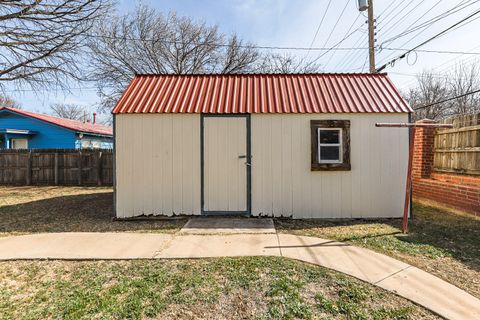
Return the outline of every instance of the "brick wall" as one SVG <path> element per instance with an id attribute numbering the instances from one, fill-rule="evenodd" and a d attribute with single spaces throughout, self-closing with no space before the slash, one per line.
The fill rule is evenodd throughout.
<path id="1" fill-rule="evenodd" d="M 413 189 L 413 196 L 416 198 L 432 200 L 446 206 L 458 209 L 478 215 L 480 215 L 480 177 L 456 174 L 433 172 L 434 142 L 434 129 L 428 128 L 416 128 L 415 139 L 414 157 L 412 169 Z M 425 122 L 430 120 L 421 120 Z"/>

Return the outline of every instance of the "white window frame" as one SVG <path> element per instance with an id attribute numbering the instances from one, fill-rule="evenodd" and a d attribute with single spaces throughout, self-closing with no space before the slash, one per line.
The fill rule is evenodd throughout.
<path id="1" fill-rule="evenodd" d="M 10 141 L 10 148 L 13 149 L 28 149 L 28 139 L 24 138 L 11 138 Z M 24 140 L 25 142 L 25 148 L 15 148 L 14 145 L 15 141 L 19 141 L 20 140 Z"/>
<path id="2" fill-rule="evenodd" d="M 323 164 L 334 164 L 343 163 L 343 128 L 318 128 L 317 130 L 318 142 L 317 140 L 318 146 L 318 163 Z M 321 147 L 323 146 L 329 146 L 334 147 L 338 146 L 339 148 L 339 159 L 337 160 L 322 160 L 321 157 Z M 321 131 L 339 131 L 339 138 L 338 143 L 321 143 Z"/>
<path id="3" fill-rule="evenodd" d="M 81 149 L 88 149 L 93 148 L 93 140 L 91 139 L 82 139 L 80 143 L 81 147 Z"/>

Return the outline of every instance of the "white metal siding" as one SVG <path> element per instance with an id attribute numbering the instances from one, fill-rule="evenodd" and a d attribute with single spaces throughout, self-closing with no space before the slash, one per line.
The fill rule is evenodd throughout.
<path id="1" fill-rule="evenodd" d="M 117 218 L 148 215 L 200 214 L 200 116 L 196 114 L 187 115 L 183 114 L 136 114 L 132 115 L 115 115 L 116 163 L 116 204 Z"/>
<path id="2" fill-rule="evenodd" d="M 292 216 L 296 218 L 327 218 L 400 217 L 403 211 L 403 207 L 408 151 L 408 130 L 403 128 L 375 128 L 375 122 L 408 122 L 408 114 L 296 114 L 251 115 L 252 177 L 252 215 Z M 116 116 L 116 208 L 118 217 L 128 217 L 142 215 L 200 214 L 200 114 L 126 114 Z M 311 119 L 351 120 L 350 138 L 351 142 L 351 171 L 310 171 L 310 123 Z"/>
<path id="3" fill-rule="evenodd" d="M 321 115 L 303 114 L 299 115 L 285 114 L 283 115 L 252 115 L 252 214 L 257 215 L 292 216 L 296 218 L 349 218 L 372 217 L 398 217 L 402 215 L 404 199 L 408 152 L 408 130 L 404 128 L 375 128 L 375 122 L 408 122 L 408 114 L 325 114 Z M 310 120 L 317 119 L 351 120 L 350 139 L 352 171 L 310 171 L 311 152 L 310 133 Z"/>

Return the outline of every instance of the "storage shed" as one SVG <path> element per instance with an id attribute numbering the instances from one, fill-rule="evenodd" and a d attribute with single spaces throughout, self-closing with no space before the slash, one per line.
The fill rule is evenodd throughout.
<path id="1" fill-rule="evenodd" d="M 402 217 L 408 154 L 408 131 L 400 128 L 383 129 L 374 127 L 376 122 L 408 122 L 411 110 L 386 74 L 247 74 L 243 75 L 136 75 L 113 110 L 114 119 L 116 180 L 115 185 L 115 207 L 117 218 L 124 218 L 145 215 L 209 215 L 286 216 L 296 218 L 351 218 Z"/>

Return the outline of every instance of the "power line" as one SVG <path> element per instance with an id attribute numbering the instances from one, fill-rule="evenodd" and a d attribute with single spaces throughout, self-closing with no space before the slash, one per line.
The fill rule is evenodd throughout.
<path id="1" fill-rule="evenodd" d="M 426 108 L 439 104 L 454 100 L 460 98 L 480 92 L 480 89 L 472 91 L 453 97 L 449 98 L 439 101 L 425 105 L 418 107 L 412 109 L 417 110 L 418 110 Z"/>
<path id="2" fill-rule="evenodd" d="M 316 61 L 320 59 L 331 51 L 333 50 L 344 41 L 347 39 L 361 28 L 363 26 L 361 26 L 356 29 L 348 34 L 338 42 L 332 47 L 332 50 L 328 50 L 324 52 L 313 61 Z M 332 55 L 326 64 L 328 64 L 333 56 L 334 55 Z M 366 47 L 361 49 L 368 50 L 368 48 Z M 351 49 L 354 50 L 358 50 L 356 49 Z"/>
<path id="3" fill-rule="evenodd" d="M 472 3 L 468 3 L 472 0 L 470 0 L 465 3 L 464 4 L 465 0 L 448 10 L 448 11 L 434 17 L 412 28 L 411 27 L 421 19 L 424 15 L 421 16 L 415 21 L 411 24 L 402 32 L 397 35 L 390 38 L 384 41 L 383 41 L 381 45 L 391 42 L 399 38 L 403 37 L 420 29 L 429 27 L 434 23 L 439 21 L 472 5 L 478 2 L 478 0 Z M 432 9 L 438 5 L 443 0 L 439 0 L 436 4 L 431 7 Z M 457 8 L 463 5 L 463 7 L 458 9 Z"/>
<path id="4" fill-rule="evenodd" d="M 412 37 L 401 45 L 400 47 L 404 47 L 405 46 L 417 38 L 421 34 L 425 32 L 431 27 L 435 24 L 434 23 L 438 21 L 444 17 L 441 16 L 446 14 L 444 13 L 440 15 L 425 22 L 417 27 L 412 29 L 412 33 L 414 31 L 419 31 Z M 394 54 L 389 54 L 384 60 L 384 61 L 388 61 Z M 386 43 L 384 42 L 383 42 L 381 46 L 382 46 Z M 459 4 L 456 6 L 460 5 L 466 0 Z M 438 17 L 441 17 L 437 19 L 434 19 Z M 454 9 L 453 7 L 450 11 Z M 479 0 L 477 0 L 478 3 Z M 471 1 L 473 0 L 468 0 Z M 462 8 L 463 9 L 466 7 Z"/>
<path id="5" fill-rule="evenodd" d="M 315 41 L 319 31 L 322 25 L 329 8 L 331 4 L 332 0 L 329 0 L 327 7 L 317 28 L 314 36 L 310 45 L 310 47 L 311 49 Z M 308 54 L 310 50 L 308 50 L 307 52 L 307 56 Z"/>
<path id="6" fill-rule="evenodd" d="M 342 39 L 333 47 L 335 47 L 339 45 L 348 38 L 360 29 L 361 29 L 363 25 L 361 25 L 356 29 L 352 32 L 350 33 L 351 30 L 357 21 L 361 16 L 361 12 L 360 14 L 359 12 L 356 18 L 350 26 L 349 28 Z M 333 57 L 334 56 L 333 53 L 327 61 L 325 65 L 328 65 Z M 322 55 L 318 58 L 320 58 L 327 54 L 328 52 L 328 51 L 324 53 L 322 53 Z"/>
<path id="7" fill-rule="evenodd" d="M 289 50 L 312 51 L 320 51 L 343 50 L 348 50 L 367 49 L 369 48 L 349 47 L 336 47 L 336 45 L 331 47 L 312 47 L 290 46 L 279 46 L 257 45 L 250 44 L 248 45 L 237 45 L 237 47 L 242 48 L 250 48 L 272 50 Z M 130 41 L 149 42 L 154 42 L 168 44 L 180 44 L 183 42 L 177 41 L 164 40 L 156 39 L 145 39 L 126 37 L 118 37 L 102 35 L 87 35 L 88 37 L 101 38 L 116 40 Z M 202 46 L 210 46 L 227 47 L 231 47 L 231 44 L 221 43 L 214 44 L 208 43 L 192 43 L 193 45 Z"/>
<path id="8" fill-rule="evenodd" d="M 385 23 L 378 31 L 378 32 L 382 31 L 385 27 L 391 23 L 391 21 L 396 20 L 394 19 L 398 16 L 396 15 L 394 15 L 393 17 L 386 22 Z M 403 8 L 403 10 L 399 10 L 398 12 L 404 12 L 402 11 L 406 9 L 416 0 L 410 0 Z M 423 2 L 425 0 L 421 0 L 417 6 Z M 395 26 L 395 25 L 396 24 L 392 25 Z M 386 17 L 385 18 L 386 20 Z"/>
<path id="9" fill-rule="evenodd" d="M 431 68 L 431 70 L 440 70 L 437 72 L 438 76 L 442 72 L 446 70 L 451 67 L 452 63 L 452 62 L 457 63 L 459 63 L 456 61 L 460 60 L 460 63 L 464 63 L 469 62 L 469 61 L 479 59 L 476 55 L 469 57 L 465 59 L 461 59 L 461 57 L 465 54 L 461 53 L 460 57 L 455 57 L 444 62 Z M 417 80 L 411 80 L 401 85 L 403 87 L 407 87 L 414 83 Z M 480 48 L 480 45 L 476 45 L 467 51 L 466 54 Z M 391 72 L 389 73 L 393 73 L 395 72 Z"/>
<path id="10" fill-rule="evenodd" d="M 354 59 L 355 57 L 356 50 L 354 50 L 347 54 L 347 55 L 340 63 L 336 64 L 335 68 L 339 68 L 338 69 L 342 68 L 348 64 L 349 65 L 353 57 Z M 364 38 L 364 36 L 362 33 L 353 46 L 355 46 L 360 45 L 360 44 Z"/>
<path id="11" fill-rule="evenodd" d="M 334 25 L 325 42 L 323 46 L 326 46 L 337 26 L 340 20 L 344 14 L 345 11 L 348 5 L 350 0 L 346 0 L 345 6 L 344 7 L 340 15 L 336 21 Z"/>
<path id="12" fill-rule="evenodd" d="M 28 89 L 16 89 L 4 90 L 2 91 L 9 92 L 36 92 L 41 91 L 46 92 L 71 91 L 81 91 L 86 90 L 84 91 L 98 90 L 98 88 L 96 87 L 67 87 L 65 88 L 48 88 Z"/>
<path id="13" fill-rule="evenodd" d="M 477 52 L 465 52 L 461 51 L 457 52 L 453 51 L 445 51 L 439 50 L 441 51 L 435 50 L 422 50 L 416 49 L 415 52 L 423 52 L 442 53 L 458 54 L 463 55 L 463 54 L 468 55 L 477 55 Z M 454 31 L 471 23 L 479 19 L 480 19 L 480 17 L 476 17 L 476 18 L 466 22 L 465 24 L 459 25 L 443 34 L 444 35 Z M 402 45 L 402 47 L 413 39 L 412 37 L 412 39 Z"/>
<path id="14" fill-rule="evenodd" d="M 394 7 L 392 6 L 387 8 L 394 8 L 386 14 L 385 17 L 382 17 L 382 15 L 386 10 L 386 9 L 379 15 L 378 19 L 383 18 L 383 20 L 386 20 L 392 13 L 397 12 L 397 9 L 405 2 L 401 1 L 398 1 L 397 5 Z M 409 3 L 408 5 L 404 7 L 404 10 L 407 6 L 408 7 Z M 387 24 L 388 23 L 384 24 L 387 25 Z"/>
<path id="15" fill-rule="evenodd" d="M 419 21 L 424 17 L 426 13 L 423 13 L 401 33 L 405 33 L 407 31 Z M 444 0 L 438 0 L 438 2 L 431 7 L 428 11 L 428 12 L 435 7 L 441 2 Z M 385 44 L 385 41 L 380 45 L 381 47 L 384 42 Z M 387 41 L 390 39 L 385 40 Z M 387 33 L 383 34 L 386 35 L 386 34 Z"/>
<path id="16" fill-rule="evenodd" d="M 388 9 L 392 9 L 394 7 L 390 6 L 386 6 L 386 8 L 377 16 L 377 20 L 378 19 L 382 17 L 383 17 L 383 15 Z M 401 4 L 401 1 L 398 1 L 398 4 Z"/>
<path id="17" fill-rule="evenodd" d="M 387 67 L 389 63 L 392 63 L 400 59 L 401 59 L 405 58 L 407 54 L 413 51 L 435 39 L 443 35 L 454 28 L 466 21 L 470 19 L 476 15 L 480 13 L 480 10 L 478 10 L 473 13 L 459 21 L 441 32 L 428 39 L 411 49 L 399 56 L 386 63 L 378 69 L 377 68 L 378 73 Z"/>
<path id="18" fill-rule="evenodd" d="M 417 78 L 426 78 L 430 77 L 435 78 L 443 78 L 448 79 L 446 78 L 451 78 L 449 75 L 445 74 L 446 75 L 437 74 L 433 74 L 429 73 L 428 75 L 425 75 L 417 73 L 413 73 L 397 72 L 389 72 L 389 74 L 412 77 Z"/>
<path id="19" fill-rule="evenodd" d="M 452 54 L 457 55 L 455 54 L 464 55 L 480 55 L 480 52 L 457 51 L 449 50 L 442 50 L 424 49 L 416 49 L 413 51 L 417 52 L 428 53 L 447 54 Z M 382 48 L 382 50 L 397 51 L 406 50 L 408 49 L 402 48 L 392 48 L 388 47 L 386 48 Z"/>
<path id="20" fill-rule="evenodd" d="M 364 61 L 364 63 L 361 69 L 362 74 L 363 73 L 366 66 L 368 59 L 369 61 L 370 54 L 368 53 L 367 52 L 366 57 Z"/>
<path id="21" fill-rule="evenodd" d="M 448 69 L 451 66 L 447 65 L 451 62 L 456 62 L 454 61 L 459 60 L 462 55 L 467 55 L 474 50 L 480 48 L 480 46 L 477 45 L 468 52 L 464 53 L 466 54 L 461 54 L 460 57 L 457 57 L 450 59 L 443 63 L 432 68 L 433 69 L 438 69 L 441 71 Z M 462 62 L 466 62 L 471 60 L 473 59 L 477 59 L 476 55 L 474 55 L 466 59 L 461 60 Z M 444 68 L 441 68 L 442 67 Z"/>
<path id="22" fill-rule="evenodd" d="M 398 21 L 403 21 L 405 17 L 409 16 L 411 12 L 418 8 L 421 5 L 426 1 L 422 0 L 417 5 L 412 8 L 397 20 Z M 383 35 L 389 34 L 388 33 L 389 31 L 397 27 L 397 24 L 393 24 L 389 27 L 388 27 L 384 32 L 382 27 L 378 32 L 379 33 L 383 31 Z M 440 2 L 442 0 L 438 1 Z"/>
<path id="23" fill-rule="evenodd" d="M 270 50 L 285 50 L 310 51 L 308 50 L 317 51 L 326 51 L 323 54 L 336 50 L 337 51 L 350 51 L 368 49 L 368 47 L 358 47 L 359 41 L 357 40 L 356 44 L 350 47 L 339 47 L 337 46 L 363 27 L 363 24 L 361 26 L 345 36 L 338 42 L 334 45 L 329 47 L 311 47 L 289 46 L 250 45 L 238 45 L 238 47 L 245 48 L 250 48 Z M 149 39 L 118 37 L 95 35 L 88 35 L 93 37 L 132 41 L 141 41 L 156 42 L 172 44 L 182 44 L 178 41 L 173 41 Z M 480 52 L 470 52 L 449 50 L 415 49 L 415 51 L 428 53 L 472 55 L 480 55 Z M 399 51 L 404 50 L 413 50 L 400 47 L 385 47 L 381 50 Z M 222 47 L 230 47 L 230 44 L 221 43 L 215 45 Z M 212 44 L 204 43 L 192 43 L 195 45 L 199 45 L 212 46 Z M 354 24 L 352 24 L 348 31 L 350 31 Z M 357 16 L 356 22 L 360 16 Z"/>
<path id="24" fill-rule="evenodd" d="M 411 73 L 393 72 L 389 72 L 389 74 L 391 74 L 408 77 L 415 78 L 415 80 L 408 82 L 410 83 L 414 82 L 420 78 L 426 79 L 430 78 L 437 79 L 447 79 L 445 80 L 452 79 L 452 76 L 453 77 L 451 73 L 439 74 L 441 73 L 429 73 L 425 74 L 421 73 Z M 461 79 L 469 80 L 470 78 L 471 77 L 465 76 L 461 76 L 455 75 L 456 78 Z"/>

